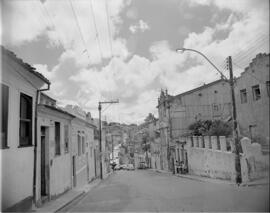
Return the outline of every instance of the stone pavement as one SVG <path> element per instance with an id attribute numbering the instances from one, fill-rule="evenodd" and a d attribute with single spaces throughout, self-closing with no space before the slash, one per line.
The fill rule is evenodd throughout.
<path id="1" fill-rule="evenodd" d="M 81 187 L 75 188 L 70 190 L 58 198 L 54 200 L 49 201 L 39 208 L 34 207 L 32 210 L 32 212 L 57 212 L 59 211 L 68 205 L 72 202 L 82 197 L 84 197 L 82 196 L 91 190 L 91 189 L 98 185 L 101 181 L 100 179 L 95 179 L 95 180 Z"/>
<path id="2" fill-rule="evenodd" d="M 233 185 L 235 185 L 237 184 L 231 181 L 218 179 L 205 177 L 195 175 L 185 174 L 174 174 L 177 176 L 182 178 L 186 178 L 189 179 L 203 182 L 218 183 Z M 239 186 L 250 186 L 265 185 L 269 185 L 269 177 L 265 177 L 267 178 L 264 178 L 252 181 L 245 183 L 243 183 Z M 154 169 L 150 169 L 150 170 L 155 171 L 161 173 L 165 173 L 172 174 L 171 172 L 167 171 Z"/>

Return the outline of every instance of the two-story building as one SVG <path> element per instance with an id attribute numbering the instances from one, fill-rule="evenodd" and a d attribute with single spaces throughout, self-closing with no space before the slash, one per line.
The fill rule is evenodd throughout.
<path id="1" fill-rule="evenodd" d="M 161 159 L 162 163 L 161 167 L 166 170 L 173 170 L 174 166 L 173 164 L 175 160 L 176 148 L 177 144 L 181 138 L 189 133 L 189 126 L 193 123 L 199 120 L 213 120 L 217 119 L 226 121 L 230 119 L 231 115 L 231 103 L 230 86 L 225 80 L 221 79 L 201 86 L 189 91 L 173 96 L 168 94 L 167 89 L 166 92 L 162 91 L 158 100 L 158 108 L 160 128 L 161 146 Z"/>
<path id="2" fill-rule="evenodd" d="M 269 102 L 270 92 L 269 69 L 269 54 L 261 53 L 256 55 L 256 56 L 249 65 L 245 69 L 241 76 L 237 80 L 235 89 L 237 109 L 237 118 L 240 130 L 241 135 L 248 137 L 254 142 L 255 141 L 261 144 L 265 150 L 269 152 Z"/>

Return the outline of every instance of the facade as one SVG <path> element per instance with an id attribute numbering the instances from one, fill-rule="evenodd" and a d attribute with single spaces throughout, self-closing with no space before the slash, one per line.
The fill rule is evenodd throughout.
<path id="1" fill-rule="evenodd" d="M 249 65 L 237 80 L 235 91 L 236 96 L 237 110 L 237 119 L 239 124 L 240 130 L 241 135 L 251 138 L 251 140 L 262 144 L 263 148 L 267 148 L 269 153 L 269 100 L 270 94 L 269 71 L 269 54 L 258 54 L 252 61 Z"/>
<path id="2" fill-rule="evenodd" d="M 158 100 L 158 107 L 160 128 L 161 148 L 160 146 L 161 158 L 161 167 L 166 170 L 174 170 L 175 155 L 176 151 L 175 147 L 181 137 L 189 134 L 188 126 L 199 120 L 213 120 L 217 119 L 224 120 L 228 120 L 231 116 L 231 97 L 229 84 L 222 79 L 218 80 L 175 96 L 169 95 L 167 91 L 162 91 Z"/>
<path id="3" fill-rule="evenodd" d="M 91 117 L 89 113 L 87 114 L 77 106 L 69 106 L 64 107 L 66 111 L 75 116 L 71 122 L 71 127 L 72 155 L 71 165 L 72 171 L 72 181 L 73 187 L 83 186 L 96 177 L 95 174 L 96 169 L 95 166 L 95 156 L 94 152 L 95 146 L 94 136 L 95 126 Z"/>
<path id="4" fill-rule="evenodd" d="M 33 186 L 35 185 L 34 176 L 36 146 L 35 139 L 36 134 L 35 130 L 36 112 L 36 106 L 38 94 L 40 89 L 47 85 L 49 89 L 50 82 L 42 75 L 34 70 L 35 69 L 15 56 L 15 54 L 1 47 L 1 69 L 2 73 L 1 86 L 1 116 L 2 120 L 1 125 L 1 150 L 0 148 L 1 158 L 1 211 L 5 211 L 28 210 L 32 205 L 34 198 L 34 191 Z"/>
<path id="5" fill-rule="evenodd" d="M 71 153 L 72 149 L 71 132 L 71 121 L 76 117 L 56 107 L 56 101 L 42 93 L 40 99 L 40 103 L 38 106 L 37 137 L 37 148 L 36 181 L 36 202 L 39 206 L 43 202 L 54 198 L 72 188 L 72 164 Z"/>

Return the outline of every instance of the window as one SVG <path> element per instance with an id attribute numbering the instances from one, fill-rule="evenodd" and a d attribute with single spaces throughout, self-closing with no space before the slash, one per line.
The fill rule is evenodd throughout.
<path id="1" fill-rule="evenodd" d="M 270 81 L 267 81 L 266 83 L 267 93 L 270 98 Z"/>
<path id="2" fill-rule="evenodd" d="M 241 103 L 247 103 L 247 93 L 246 89 L 242 89 L 241 91 L 240 89 L 240 95 Z"/>
<path id="3" fill-rule="evenodd" d="M 59 155 L 61 154 L 60 145 L 60 122 L 55 122 L 55 155 Z"/>
<path id="4" fill-rule="evenodd" d="M 260 99 L 261 97 L 261 95 L 259 85 L 256 85 L 252 87 L 253 96 L 253 100 L 255 100 L 255 101 Z"/>
<path id="5" fill-rule="evenodd" d="M 85 137 L 83 136 L 81 137 L 82 141 L 82 154 L 86 153 L 85 152 Z"/>
<path id="6" fill-rule="evenodd" d="M 217 136 L 217 150 L 221 150 L 221 147 L 220 140 L 219 136 Z"/>
<path id="7" fill-rule="evenodd" d="M 69 129 L 68 125 L 65 125 L 64 128 L 64 137 L 65 149 L 65 153 L 68 153 L 69 151 Z"/>
<path id="8" fill-rule="evenodd" d="M 77 139 L 78 145 L 78 156 L 82 155 L 81 154 L 81 140 L 80 131 L 78 131 Z"/>
<path id="9" fill-rule="evenodd" d="M 9 87 L 3 84 L 1 84 L 1 116 L 2 120 L 1 133 L 1 143 L 0 148 L 7 148 L 8 128 L 8 109 L 9 103 L 8 105 L 9 99 Z"/>
<path id="10" fill-rule="evenodd" d="M 20 147 L 29 146 L 33 145 L 32 144 L 32 97 L 29 96 L 25 94 L 21 93 L 20 96 L 20 125 L 19 129 L 20 143 Z"/>

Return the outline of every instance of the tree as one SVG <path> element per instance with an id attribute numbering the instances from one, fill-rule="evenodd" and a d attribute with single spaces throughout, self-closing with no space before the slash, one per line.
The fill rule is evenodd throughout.
<path id="1" fill-rule="evenodd" d="M 213 120 L 215 121 L 208 120 L 204 120 L 206 121 L 199 120 L 189 126 L 188 128 L 191 132 L 191 135 L 200 136 L 207 135 L 224 136 L 228 136 L 232 135 L 232 124 L 221 120 Z"/>

